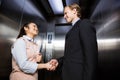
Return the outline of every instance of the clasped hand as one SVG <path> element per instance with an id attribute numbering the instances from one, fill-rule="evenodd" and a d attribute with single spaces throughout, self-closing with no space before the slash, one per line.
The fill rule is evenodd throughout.
<path id="1" fill-rule="evenodd" d="M 52 71 L 54 71 L 58 65 L 58 61 L 56 59 L 52 59 L 46 64 L 50 65 L 47 67 L 47 70 Z"/>

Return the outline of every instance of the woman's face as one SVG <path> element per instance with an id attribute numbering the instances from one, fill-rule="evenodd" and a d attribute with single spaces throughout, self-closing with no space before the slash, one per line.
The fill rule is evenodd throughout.
<path id="1" fill-rule="evenodd" d="M 26 34 L 29 35 L 34 36 L 38 35 L 38 31 L 39 33 L 37 25 L 34 23 L 30 23 L 26 29 L 25 27 Z"/>

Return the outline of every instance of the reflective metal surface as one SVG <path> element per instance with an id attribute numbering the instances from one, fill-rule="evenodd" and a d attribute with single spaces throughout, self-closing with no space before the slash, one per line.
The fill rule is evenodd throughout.
<path id="1" fill-rule="evenodd" d="M 40 51 L 43 55 L 44 62 L 48 61 L 52 58 L 58 58 L 64 55 L 64 51 L 65 37 L 66 33 L 72 28 L 71 24 L 67 24 L 63 17 L 63 12 L 55 12 L 58 11 L 51 7 L 48 0 L 11 0 L 0 0 L 0 80 L 9 80 L 9 75 L 11 71 L 11 54 L 10 52 L 11 46 L 15 40 L 15 39 L 18 34 L 19 30 L 23 23 L 27 22 L 27 21 L 31 20 L 35 21 L 38 25 L 40 33 L 39 32 L 39 36 L 36 37 L 37 42 L 41 47 Z M 70 0 L 61 0 L 63 4 L 63 7 L 72 3 L 75 2 L 82 6 L 83 10 L 82 9 L 83 18 L 89 18 L 92 20 L 97 32 L 97 38 L 99 54 L 98 75 L 98 80 L 115 80 L 116 78 L 120 79 L 119 75 L 120 69 L 120 0 Z M 39 79 L 42 80 L 62 80 L 60 79 L 60 75 L 55 72 L 51 72 L 44 70 L 40 70 L 39 73 Z"/>
<path id="2" fill-rule="evenodd" d="M 97 32 L 98 43 L 99 51 L 99 79 L 102 80 L 106 80 L 104 79 L 109 80 L 107 79 L 112 80 L 116 80 L 114 79 L 119 78 L 120 64 L 120 1 L 118 0 L 100 0 L 95 9 L 91 17 L 92 20 L 94 21 Z"/>

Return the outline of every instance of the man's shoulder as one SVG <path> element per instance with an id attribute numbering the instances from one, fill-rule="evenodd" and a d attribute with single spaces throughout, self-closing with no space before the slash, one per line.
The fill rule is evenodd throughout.
<path id="1" fill-rule="evenodd" d="M 81 22 L 87 23 L 91 22 L 90 19 L 82 19 Z"/>
<path id="2" fill-rule="evenodd" d="M 90 23 L 92 22 L 88 19 L 81 19 L 77 21 L 77 24 L 81 25 L 79 24 L 85 24 Z"/>
<path id="3" fill-rule="evenodd" d="M 90 19 L 83 19 L 77 24 L 79 25 L 79 29 L 88 29 L 93 27 L 93 25 Z"/>
<path id="4" fill-rule="evenodd" d="M 79 24 L 83 26 L 90 25 L 92 24 L 92 21 L 89 19 L 82 19 Z"/>

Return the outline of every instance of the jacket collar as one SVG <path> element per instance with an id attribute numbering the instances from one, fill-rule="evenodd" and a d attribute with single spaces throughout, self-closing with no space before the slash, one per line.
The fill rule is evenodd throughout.
<path id="1" fill-rule="evenodd" d="M 75 23 L 79 20 L 81 19 L 79 18 L 75 19 L 77 20 L 72 21 L 72 25 L 73 27 Z"/>

